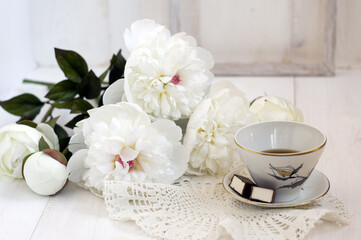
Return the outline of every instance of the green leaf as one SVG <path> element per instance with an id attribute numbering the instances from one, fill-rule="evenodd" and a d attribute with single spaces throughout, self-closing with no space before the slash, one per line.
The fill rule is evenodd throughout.
<path id="1" fill-rule="evenodd" d="M 58 124 L 56 124 L 54 128 L 54 130 L 59 139 L 60 151 L 63 151 L 68 145 L 70 138 L 65 130 Z"/>
<path id="2" fill-rule="evenodd" d="M 65 126 L 72 129 L 75 127 L 76 123 L 86 118 L 87 116 L 88 118 L 88 114 L 82 114 L 75 116 L 72 120 L 68 122 Z"/>
<path id="3" fill-rule="evenodd" d="M 57 135 L 59 140 L 63 139 L 68 137 L 68 135 L 66 131 L 58 124 L 56 124 L 54 128 L 54 130 L 56 134 Z"/>
<path id="4" fill-rule="evenodd" d="M 38 144 L 39 150 L 40 151 L 44 150 L 45 149 L 50 149 L 50 147 L 43 137 L 41 137 Z"/>
<path id="5" fill-rule="evenodd" d="M 0 104 L 3 109 L 12 114 L 19 116 L 24 120 L 33 120 L 40 111 L 44 104 L 44 103 L 40 101 L 37 97 L 31 94 L 22 94 L 11 99 L 6 101 L 1 101 Z"/>
<path id="6" fill-rule="evenodd" d="M 68 138 L 64 138 L 59 141 L 60 151 L 64 151 L 64 149 L 66 149 L 68 147 L 70 139 L 70 137 L 66 137 Z M 71 155 L 70 153 L 70 157 L 68 153 L 65 153 L 67 154 L 63 154 L 65 155 L 67 159 L 70 159 Z"/>
<path id="7" fill-rule="evenodd" d="M 68 160 L 68 162 L 71 158 L 72 157 L 72 153 L 69 151 L 65 152 L 67 153 L 63 153 L 64 155 Z"/>
<path id="8" fill-rule="evenodd" d="M 22 175 L 25 180 L 24 172 L 24 169 L 25 163 L 32 154 L 35 154 L 33 153 L 32 153 L 28 155 L 23 159 L 22 166 Z"/>
<path id="9" fill-rule="evenodd" d="M 37 124 L 35 122 L 28 120 L 23 120 L 16 123 L 24 125 L 34 128 L 38 127 L 37 126 Z"/>
<path id="10" fill-rule="evenodd" d="M 110 65 L 101 75 L 99 78 L 102 84 L 104 81 L 104 80 L 108 73 L 110 69 Z"/>
<path id="11" fill-rule="evenodd" d="M 93 108 L 93 107 L 88 101 L 81 99 L 77 99 L 66 102 L 60 102 L 62 103 L 57 102 L 52 104 L 54 107 L 64 109 L 70 109 L 71 111 L 71 113 L 78 113 L 87 114 L 87 112 L 88 110 Z"/>
<path id="12" fill-rule="evenodd" d="M 53 118 L 46 122 L 49 126 L 50 125 L 53 129 L 55 127 L 56 123 L 60 116 Z"/>
<path id="13" fill-rule="evenodd" d="M 88 72 L 88 67 L 86 61 L 77 53 L 73 51 L 59 49 L 55 48 L 55 53 L 56 59 L 60 68 L 61 68 L 67 78 L 72 81 L 76 83 L 81 83 L 81 82 L 83 78 Z"/>
<path id="14" fill-rule="evenodd" d="M 100 107 L 104 105 L 103 103 L 103 99 L 104 95 L 105 92 L 104 91 L 100 98 L 98 102 L 98 107 Z"/>
<path id="15" fill-rule="evenodd" d="M 114 53 L 111 60 L 111 65 L 115 66 L 119 68 L 121 68 L 125 66 L 126 61 L 124 57 L 122 55 L 122 50 L 120 49 L 117 54 L 118 55 L 114 55 Z"/>
<path id="16" fill-rule="evenodd" d="M 75 100 L 70 100 L 72 101 L 64 102 L 56 102 L 52 103 L 52 106 L 56 107 L 54 108 L 65 109 L 72 109 L 73 103 L 74 105 Z"/>
<path id="17" fill-rule="evenodd" d="M 101 89 L 101 84 L 100 80 L 91 69 L 88 74 L 84 77 L 81 83 L 77 85 L 77 91 L 81 97 L 85 97 L 88 99 L 93 99 L 99 96 Z"/>
<path id="18" fill-rule="evenodd" d="M 50 90 L 45 97 L 46 97 L 52 100 L 59 101 L 67 101 L 72 99 L 76 96 L 77 92 L 75 88 L 76 88 L 76 84 L 69 80 L 65 80 L 58 83 L 50 89 Z"/>
<path id="19" fill-rule="evenodd" d="M 115 82 L 117 80 L 124 76 L 124 71 L 126 63 L 126 61 L 122 55 L 121 52 L 121 48 L 117 54 L 118 55 L 113 55 L 111 61 L 110 71 L 109 76 L 109 84 L 111 84 Z"/>
<path id="20" fill-rule="evenodd" d="M 86 114 L 88 110 L 93 108 L 93 107 L 88 101 L 81 99 L 76 99 L 71 110 L 71 113 L 81 113 Z"/>

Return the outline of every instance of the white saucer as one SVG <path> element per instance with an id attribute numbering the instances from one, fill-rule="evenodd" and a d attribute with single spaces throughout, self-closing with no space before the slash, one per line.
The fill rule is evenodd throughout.
<path id="1" fill-rule="evenodd" d="M 264 207 L 275 208 L 287 207 L 291 207 L 303 205 L 311 203 L 316 201 L 322 198 L 328 192 L 330 187 L 330 183 L 328 179 L 324 174 L 319 171 L 315 169 L 313 171 L 303 186 L 299 195 L 296 199 L 291 201 L 285 202 L 263 203 L 254 201 L 244 198 L 237 193 L 231 188 L 229 186 L 231 180 L 234 174 L 239 174 L 243 171 L 245 167 L 240 167 L 234 169 L 227 173 L 223 180 L 223 185 L 226 191 L 233 197 L 239 200 L 248 204 Z"/>

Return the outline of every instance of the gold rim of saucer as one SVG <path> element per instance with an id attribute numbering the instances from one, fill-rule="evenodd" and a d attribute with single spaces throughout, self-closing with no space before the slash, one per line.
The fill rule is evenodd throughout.
<path id="1" fill-rule="evenodd" d="M 304 205 L 306 205 L 317 201 L 324 197 L 328 192 L 330 188 L 330 183 L 329 179 L 322 173 L 323 172 L 317 171 L 324 176 L 328 183 L 328 187 L 326 191 L 323 194 L 316 198 L 308 201 L 297 203 L 288 204 L 286 203 L 281 204 L 267 203 L 258 202 L 249 200 L 242 197 L 238 196 L 232 192 L 231 192 L 225 187 L 226 183 L 225 184 L 225 179 L 230 173 L 234 172 L 234 169 L 233 169 L 224 176 L 222 182 L 223 187 L 227 193 L 238 200 L 252 205 L 264 207 L 270 207 L 274 208 L 281 207 L 294 207 Z"/>

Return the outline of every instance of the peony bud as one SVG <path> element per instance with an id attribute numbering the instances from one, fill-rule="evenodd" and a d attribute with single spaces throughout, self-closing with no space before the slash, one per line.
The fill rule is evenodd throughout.
<path id="1" fill-rule="evenodd" d="M 253 122 L 277 121 L 292 121 L 303 122 L 303 115 L 301 111 L 291 103 L 287 100 L 279 97 L 273 96 L 266 96 L 260 97 L 255 99 L 251 104 L 249 111 L 253 114 Z"/>
<path id="2" fill-rule="evenodd" d="M 64 186 L 67 181 L 68 174 L 67 173 L 67 162 L 65 158 L 59 151 L 51 149 L 46 149 L 41 152 L 37 152 L 29 156 L 26 160 L 24 164 L 23 170 L 23 174 L 27 184 L 31 190 L 38 194 L 43 195 L 51 195 L 55 194 L 61 190 Z"/>

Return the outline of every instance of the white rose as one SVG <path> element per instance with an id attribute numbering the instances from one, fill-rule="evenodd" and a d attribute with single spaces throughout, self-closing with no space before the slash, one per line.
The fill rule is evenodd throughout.
<path id="1" fill-rule="evenodd" d="M 179 33 L 171 36 L 169 30 L 161 26 L 150 20 L 140 20 L 133 23 L 130 29 L 126 29 L 125 40 L 127 46 L 131 46 L 132 50 L 125 67 L 124 78 L 124 87 L 123 80 L 113 84 L 109 87 L 104 95 L 104 103 L 117 103 L 122 99 L 123 89 L 127 101 L 138 105 L 146 112 L 157 118 L 163 118 L 175 120 L 182 118 L 188 118 L 195 108 L 201 101 L 205 95 L 213 76 L 209 70 L 213 67 L 213 59 L 211 55 L 208 51 L 197 46 L 196 40 L 192 37 L 184 33 Z"/>
<path id="2" fill-rule="evenodd" d="M 44 139 L 51 148 L 58 148 L 59 146 L 57 137 L 53 129 L 47 124 L 41 123 L 35 128 L 30 127 L 26 125 L 20 124 L 12 124 L 4 126 L 0 130 L 0 175 L 6 175 L 15 178 L 22 178 L 22 169 L 23 159 L 28 155 L 35 152 L 40 151 L 38 146 L 39 140 L 43 137 Z"/>
<path id="3" fill-rule="evenodd" d="M 124 103 L 106 105 L 89 111 L 90 117 L 78 123 L 74 130 L 75 134 L 71 137 L 69 148 L 73 155 L 68 163 L 69 180 L 77 183 L 81 186 L 89 189 L 95 193 L 101 195 L 103 190 L 103 182 L 105 179 L 112 180 L 121 180 L 139 182 L 154 182 L 171 183 L 182 175 L 183 175 L 186 169 L 188 160 L 188 155 L 185 149 L 180 142 L 182 136 L 181 130 L 173 121 L 162 119 L 151 123 L 149 116 L 138 105 L 122 102 Z"/>
<path id="4" fill-rule="evenodd" d="M 60 152 L 53 150 L 47 149 L 41 152 L 37 152 L 31 155 L 26 159 L 24 166 L 23 174 L 27 184 L 31 190 L 38 194 L 47 196 L 55 194 L 61 190 L 64 186 L 67 181 L 68 176 L 66 164 L 67 162 L 64 156 Z M 60 160 L 55 158 L 60 158 Z"/>
<path id="5" fill-rule="evenodd" d="M 257 98 L 251 103 L 250 110 L 254 115 L 253 122 L 276 121 L 292 121 L 303 122 L 303 115 L 301 111 L 291 103 L 285 99 L 280 97 L 272 96 L 265 96 Z"/>
<path id="6" fill-rule="evenodd" d="M 212 175 L 221 175 L 227 172 L 234 161 L 239 161 L 240 158 L 235 150 L 236 147 L 233 140 L 235 131 L 240 127 L 248 123 L 249 116 L 248 109 L 249 104 L 243 92 L 239 91 L 235 86 L 228 82 L 218 82 L 211 87 L 209 97 L 203 100 L 196 108 L 190 118 L 184 138 L 183 143 L 190 153 L 190 157 L 189 166 L 187 172 L 191 174 L 195 174 L 199 175 L 208 173 Z"/>

